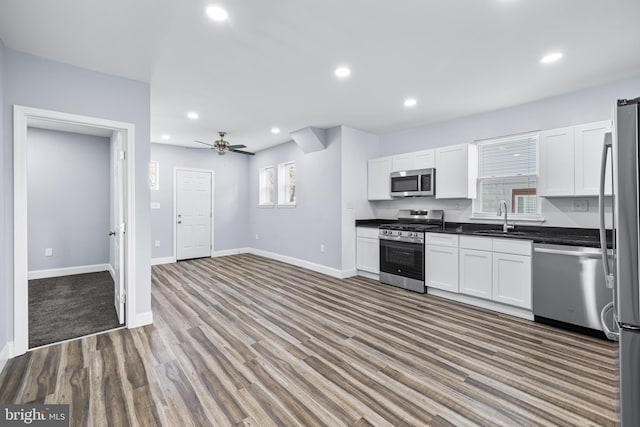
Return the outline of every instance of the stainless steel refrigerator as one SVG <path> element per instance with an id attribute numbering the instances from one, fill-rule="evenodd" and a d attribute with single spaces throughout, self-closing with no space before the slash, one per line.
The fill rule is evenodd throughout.
<path id="1" fill-rule="evenodd" d="M 608 311 L 613 311 L 618 329 L 611 331 L 603 324 L 608 337 L 619 341 L 620 419 L 622 427 L 640 426 L 640 316 L 639 249 L 640 213 L 639 209 L 640 145 L 638 130 L 640 98 L 632 100 L 620 100 L 616 102 L 612 134 L 605 142 L 602 160 L 600 194 L 600 225 L 601 245 L 605 254 L 607 248 L 604 218 L 604 178 L 607 156 L 610 151 L 612 158 L 613 188 L 612 206 L 613 212 L 614 264 L 613 271 L 609 271 L 608 262 L 603 262 L 608 285 L 612 287 L 613 301 L 605 307 L 600 316 L 603 320 Z"/>

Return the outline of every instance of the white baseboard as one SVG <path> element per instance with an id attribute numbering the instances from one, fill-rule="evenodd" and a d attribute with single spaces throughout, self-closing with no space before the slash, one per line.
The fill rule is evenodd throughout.
<path id="1" fill-rule="evenodd" d="M 1 373 L 8 360 L 12 357 L 13 357 L 13 341 L 8 341 L 5 345 L 0 351 L 0 373 Z"/>
<path id="2" fill-rule="evenodd" d="M 510 315 L 528 320 L 534 320 L 534 314 L 529 310 L 511 306 L 466 295 L 453 293 L 427 287 L 427 293 L 431 295 L 437 296 L 459 302 Z"/>
<path id="3" fill-rule="evenodd" d="M 170 257 L 152 258 L 151 261 L 151 265 L 157 265 L 174 263 L 176 262 L 176 258 L 172 256 Z"/>
<path id="4" fill-rule="evenodd" d="M 218 257 L 234 255 L 240 254 L 249 253 L 251 249 L 247 248 L 237 248 L 235 249 L 224 250 L 214 251 L 212 252 L 211 257 Z"/>
<path id="5" fill-rule="evenodd" d="M 115 281 L 116 279 L 116 275 L 114 267 L 110 264 L 109 265 L 109 271 L 113 280 Z"/>
<path id="6" fill-rule="evenodd" d="M 354 277 L 358 275 L 358 270 L 354 269 L 350 270 L 342 270 L 341 273 L 341 278 L 345 278 Z"/>
<path id="7" fill-rule="evenodd" d="M 249 253 L 284 262 L 293 265 L 311 270 L 337 278 L 345 278 L 348 273 L 334 268 L 291 257 L 275 253 L 253 248 L 249 248 Z"/>
<path id="8" fill-rule="evenodd" d="M 136 315 L 134 324 L 129 326 L 129 328 L 133 328 L 138 327 L 145 326 L 153 323 L 153 315 L 151 311 L 146 311 L 148 312 L 138 313 Z"/>
<path id="9" fill-rule="evenodd" d="M 48 278 L 59 277 L 80 274 L 108 271 L 110 270 L 109 264 L 98 264 L 94 265 L 90 265 L 43 270 L 28 271 L 28 280 Z"/>

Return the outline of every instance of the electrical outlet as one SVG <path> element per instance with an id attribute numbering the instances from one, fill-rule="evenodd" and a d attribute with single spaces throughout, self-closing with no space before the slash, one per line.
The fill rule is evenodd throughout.
<path id="1" fill-rule="evenodd" d="M 53 249 L 51 248 L 45 248 L 45 257 L 52 257 L 53 255 Z"/>
<path id="2" fill-rule="evenodd" d="M 573 209 L 571 209 L 575 212 L 586 212 L 589 210 L 588 207 L 588 200 L 584 199 L 575 199 L 577 200 L 573 200 Z"/>
<path id="3" fill-rule="evenodd" d="M 320 252 L 324 253 L 325 251 L 325 246 L 326 245 L 322 244 L 320 246 Z"/>
<path id="4" fill-rule="evenodd" d="M 160 242 L 159 240 L 155 240 L 154 242 L 154 246 L 156 247 L 160 247 Z"/>
<path id="5" fill-rule="evenodd" d="M 255 235 L 255 239 L 258 240 L 259 240 L 259 234 L 256 233 Z"/>

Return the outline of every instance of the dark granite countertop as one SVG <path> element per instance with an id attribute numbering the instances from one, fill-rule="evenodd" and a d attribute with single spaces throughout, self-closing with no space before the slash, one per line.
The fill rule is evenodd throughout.
<path id="1" fill-rule="evenodd" d="M 363 227 L 378 228 L 380 225 L 385 224 L 397 222 L 397 220 L 393 219 L 362 219 L 360 220 L 356 220 L 356 227 Z"/>
<path id="2" fill-rule="evenodd" d="M 447 222 L 444 229 L 435 229 L 430 232 L 487 237 L 512 238 L 516 239 L 531 240 L 535 243 L 553 244 L 573 246 L 600 247 L 599 234 L 599 230 L 595 229 L 535 226 L 516 225 L 515 228 L 507 233 L 502 233 L 502 224 L 468 223 Z M 396 220 L 382 220 L 371 219 L 367 220 L 356 220 L 356 227 L 377 227 L 382 224 L 393 222 Z M 610 229 L 607 232 L 608 248 L 612 248 L 612 235 Z"/>

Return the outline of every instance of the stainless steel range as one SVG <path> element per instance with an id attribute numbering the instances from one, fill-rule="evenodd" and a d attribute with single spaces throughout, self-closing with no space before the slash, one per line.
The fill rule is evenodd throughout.
<path id="1" fill-rule="evenodd" d="M 422 210 L 401 210 L 396 223 L 384 224 L 379 227 L 380 247 L 380 273 L 379 277 L 381 282 L 420 293 L 425 293 L 424 242 L 424 233 L 430 230 L 441 228 L 443 224 L 443 210 L 426 211 Z"/>

